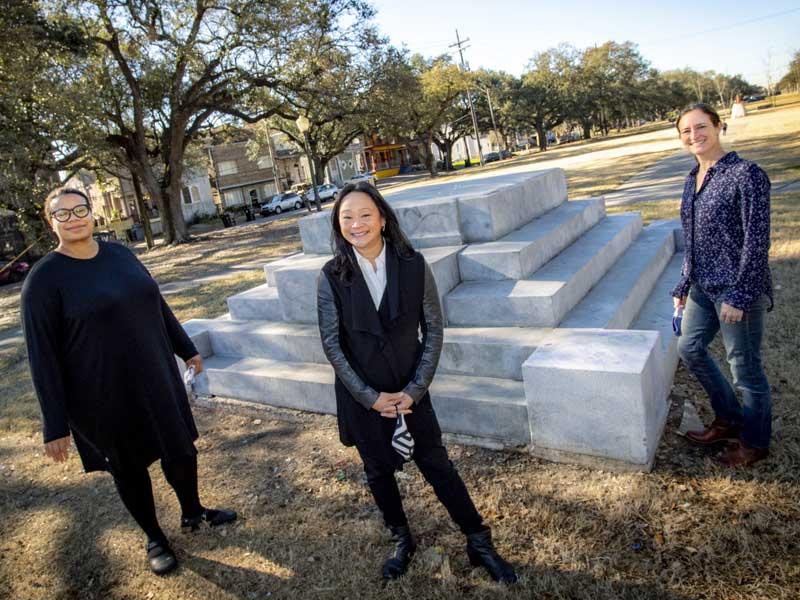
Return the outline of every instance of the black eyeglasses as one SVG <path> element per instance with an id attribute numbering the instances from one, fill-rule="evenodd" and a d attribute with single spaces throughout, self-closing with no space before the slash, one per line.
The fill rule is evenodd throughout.
<path id="1" fill-rule="evenodd" d="M 67 222 L 72 214 L 77 218 L 84 218 L 90 214 L 91 210 L 87 204 L 81 204 L 69 209 L 59 209 L 50 213 L 55 220 L 59 222 Z"/>

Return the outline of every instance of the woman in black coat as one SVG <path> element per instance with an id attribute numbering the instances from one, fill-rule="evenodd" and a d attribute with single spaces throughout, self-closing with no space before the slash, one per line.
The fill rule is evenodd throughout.
<path id="1" fill-rule="evenodd" d="M 335 389 L 340 440 L 347 446 L 355 445 L 363 461 L 369 487 L 395 542 L 394 554 L 383 564 L 382 575 L 386 580 L 403 576 L 416 548 L 403 508 L 394 473 L 411 457 L 467 539 L 467 552 L 473 566 L 483 565 L 494 579 L 508 584 L 517 580 L 513 568 L 495 552 L 489 528 L 485 526 L 443 445 L 441 431 L 428 392 L 440 355 L 443 337 L 441 309 L 433 275 L 423 256 L 414 250 L 400 228 L 395 213 L 375 188 L 364 182 L 344 186 L 331 212 L 335 257 L 323 267 L 318 286 L 318 316 L 323 348 L 336 373 Z"/>
<path id="2" fill-rule="evenodd" d="M 162 575 L 177 567 L 176 558 L 157 520 L 148 466 L 159 458 L 168 483 L 175 489 L 182 511 L 181 527 L 194 530 L 203 522 L 214 526 L 236 519 L 235 511 L 205 509 L 199 501 L 195 441 L 198 435 L 174 355 L 178 355 L 199 374 L 203 363 L 194 345 L 159 293 L 158 285 L 132 253 L 120 244 L 94 241 L 91 202 L 80 190 L 58 189 L 45 201 L 45 216 L 60 241 L 57 248 L 39 261 L 29 275 L 22 290 L 22 318 L 33 382 L 42 411 L 45 454 L 57 462 L 65 462 L 72 437 L 86 471 L 109 470 L 124 504 L 148 538 L 146 550 L 152 571 Z"/>

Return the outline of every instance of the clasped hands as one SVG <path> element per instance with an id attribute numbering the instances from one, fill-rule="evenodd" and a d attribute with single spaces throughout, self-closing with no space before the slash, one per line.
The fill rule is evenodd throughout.
<path id="1" fill-rule="evenodd" d="M 387 393 L 389 392 L 381 392 L 376 402 L 372 405 L 372 409 L 380 413 L 382 417 L 389 418 L 395 418 L 399 415 L 406 415 L 412 412 L 411 407 L 415 401 L 405 392 Z"/>

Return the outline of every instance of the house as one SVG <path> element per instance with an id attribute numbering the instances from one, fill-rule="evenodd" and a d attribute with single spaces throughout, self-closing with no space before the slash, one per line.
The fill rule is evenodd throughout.
<path id="1" fill-rule="evenodd" d="M 207 150 L 214 174 L 215 186 L 220 198 L 220 205 L 223 210 L 247 204 L 256 206 L 267 201 L 279 191 L 272 149 L 252 161 L 248 156 L 248 141 L 243 141 L 209 146 Z"/>

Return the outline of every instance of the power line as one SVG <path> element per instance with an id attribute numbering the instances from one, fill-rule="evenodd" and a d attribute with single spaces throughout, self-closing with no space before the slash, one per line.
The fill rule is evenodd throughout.
<path id="1" fill-rule="evenodd" d="M 770 19 L 800 11 L 800 7 L 784 11 L 754 18 L 726 25 L 724 25 L 704 30 L 671 37 L 649 42 L 639 43 L 643 46 L 650 45 L 654 45 L 681 40 L 696 36 L 725 30 L 745 25 Z"/>

